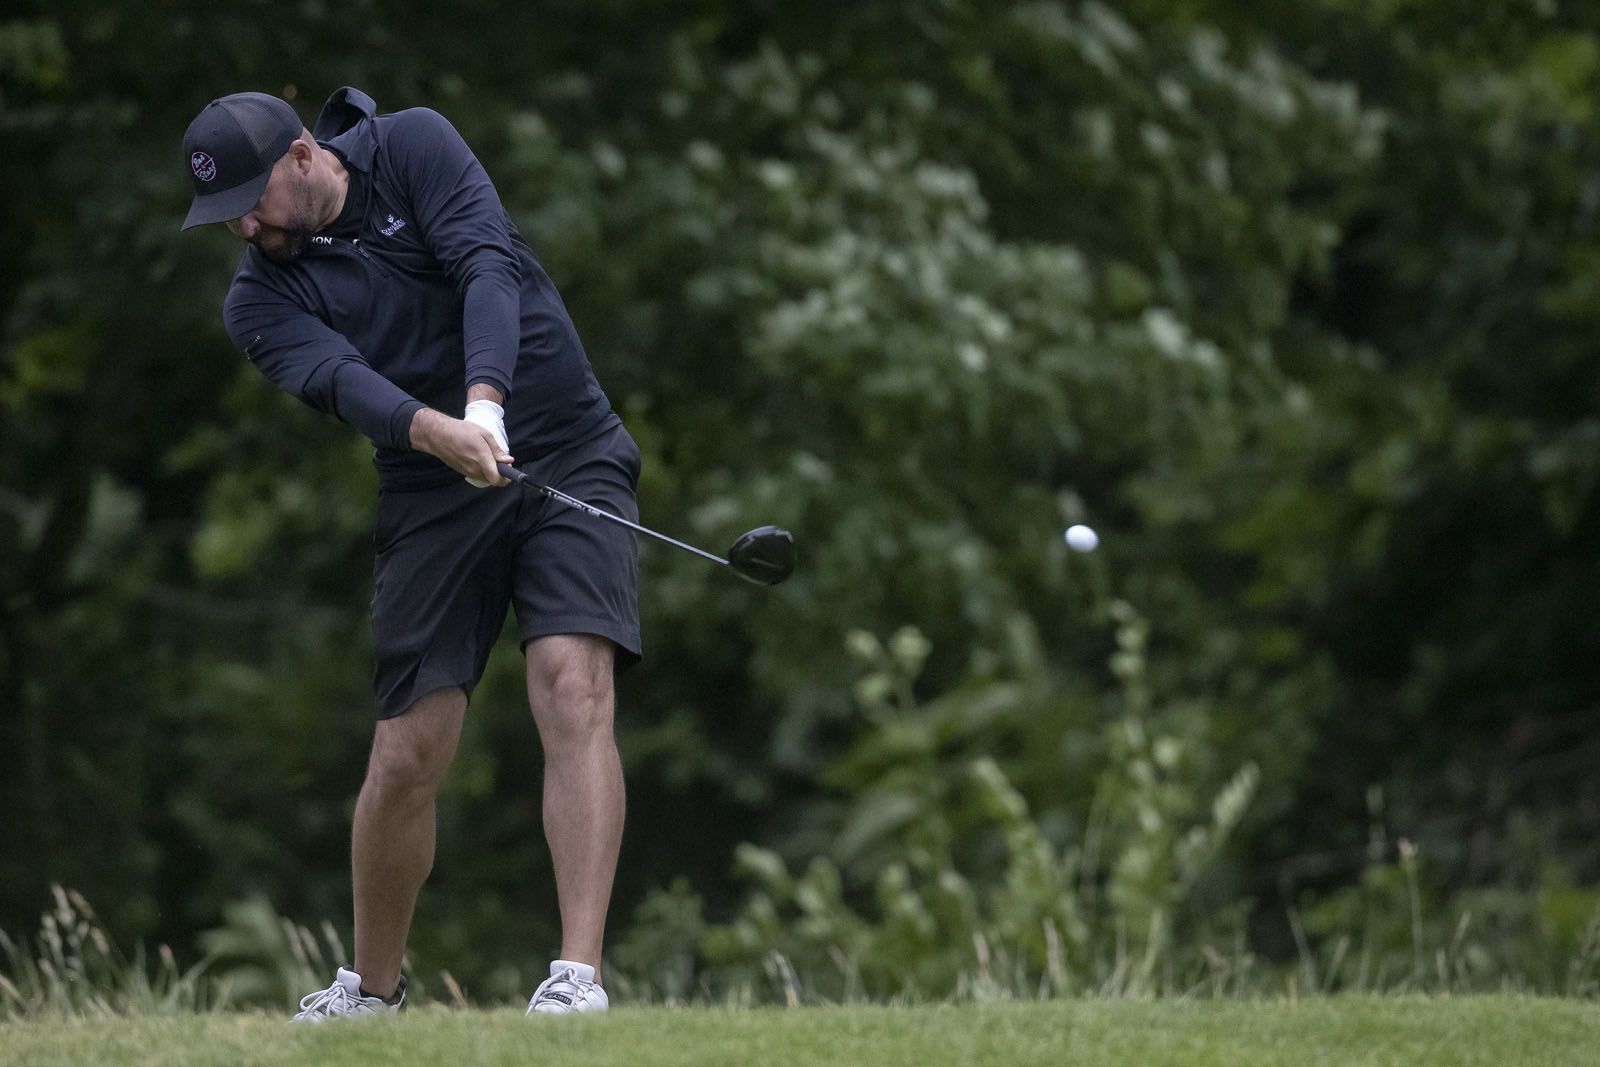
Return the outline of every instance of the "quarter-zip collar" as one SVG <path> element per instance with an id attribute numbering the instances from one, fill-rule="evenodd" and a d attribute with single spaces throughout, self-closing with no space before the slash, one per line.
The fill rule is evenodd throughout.
<path id="1" fill-rule="evenodd" d="M 346 86 L 333 93 L 325 104 L 312 132 L 316 140 L 338 150 L 346 165 L 370 173 L 377 146 L 371 122 L 377 111 L 376 104 L 371 97 L 355 87 Z"/>
<path id="2" fill-rule="evenodd" d="M 345 167 L 347 178 L 344 204 L 338 217 L 320 232 L 333 237 L 354 238 L 362 235 L 364 222 L 370 210 L 371 188 L 371 177 L 366 171 L 351 164 L 338 146 L 330 145 L 328 149 L 337 156 Z"/>

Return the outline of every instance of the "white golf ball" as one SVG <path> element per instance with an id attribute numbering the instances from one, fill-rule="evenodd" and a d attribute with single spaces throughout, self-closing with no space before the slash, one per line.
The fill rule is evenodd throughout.
<path id="1" fill-rule="evenodd" d="M 1069 527 L 1065 532 L 1065 542 L 1073 549 L 1079 552 L 1091 552 L 1098 546 L 1099 538 L 1096 532 L 1089 526 L 1079 524 Z"/>

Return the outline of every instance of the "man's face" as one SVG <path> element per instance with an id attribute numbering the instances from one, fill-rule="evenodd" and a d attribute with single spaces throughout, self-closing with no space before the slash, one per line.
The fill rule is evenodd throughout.
<path id="1" fill-rule="evenodd" d="M 302 254 L 308 245 L 317 220 L 314 207 L 314 192 L 309 176 L 298 163 L 295 152 L 291 151 L 275 165 L 268 183 L 256 205 L 244 215 L 225 224 L 228 230 L 256 247 L 273 262 L 285 265 Z"/>

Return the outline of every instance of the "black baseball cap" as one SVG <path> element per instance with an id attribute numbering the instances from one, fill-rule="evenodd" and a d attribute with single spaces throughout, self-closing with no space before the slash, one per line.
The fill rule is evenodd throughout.
<path id="1" fill-rule="evenodd" d="M 186 161 L 193 180 L 194 198 L 182 229 L 240 218 L 256 204 L 269 181 L 271 170 L 305 129 L 299 117 L 287 102 L 267 94 L 246 91 L 214 100 L 188 125 L 183 144 Z"/>

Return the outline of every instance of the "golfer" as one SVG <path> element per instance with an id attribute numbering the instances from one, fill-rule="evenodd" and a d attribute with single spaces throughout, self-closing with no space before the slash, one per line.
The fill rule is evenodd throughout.
<path id="1" fill-rule="evenodd" d="M 482 166 L 449 121 L 425 107 L 380 116 L 372 98 L 348 86 L 332 95 L 311 132 L 284 100 L 242 92 L 212 101 L 187 128 L 183 153 L 195 194 L 183 228 L 219 222 L 248 244 L 224 302 L 225 327 L 244 355 L 275 385 L 358 429 L 374 442 L 379 484 L 372 619 L 377 727 L 351 833 L 355 957 L 328 988 L 304 997 L 297 1020 L 396 1012 L 406 997 L 401 965 L 417 894 L 434 860 L 436 791 L 455 753 L 469 698 L 512 606 L 525 658 L 528 700 L 544 751 L 543 826 L 553 862 L 562 928 L 560 955 L 529 1003 L 529 1014 L 605 1011 L 600 972 L 603 934 L 624 819 L 624 786 L 613 734 L 613 671 L 640 657 L 636 547 L 631 533 L 529 493 L 507 492 L 497 464 L 513 464 L 534 478 L 635 521 L 640 452 L 601 390 L 557 290 L 511 222 Z"/>

